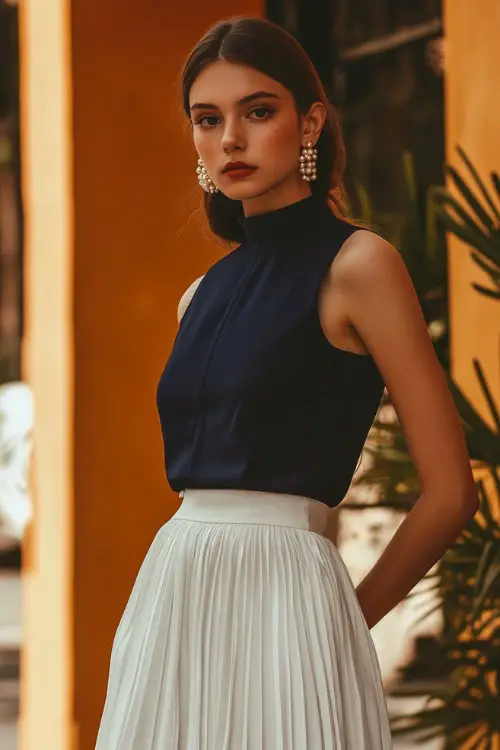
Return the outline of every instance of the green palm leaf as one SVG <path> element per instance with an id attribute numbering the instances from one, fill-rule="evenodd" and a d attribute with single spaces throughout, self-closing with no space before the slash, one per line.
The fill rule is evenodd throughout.
<path id="1" fill-rule="evenodd" d="M 467 184 L 454 167 L 448 165 L 445 169 L 445 171 L 451 178 L 462 196 L 479 219 L 484 226 L 491 230 L 494 228 L 494 223 L 491 217 L 483 207 Z"/>
<path id="2" fill-rule="evenodd" d="M 500 434 L 500 416 L 490 389 L 489 388 L 484 373 L 483 369 L 478 359 L 474 358 L 473 361 L 473 366 L 480 384 L 481 389 L 487 403 L 498 433 Z"/>
<path id="3" fill-rule="evenodd" d="M 500 299 L 500 293 L 482 286 L 473 282 L 472 286 L 475 290 L 487 297 L 497 300 Z"/>
<path id="4" fill-rule="evenodd" d="M 447 230 L 454 234 L 460 239 L 468 245 L 480 250 L 485 256 L 490 258 L 496 264 L 498 260 L 498 254 L 500 250 L 500 241 L 490 238 L 472 218 L 454 197 L 450 195 L 442 195 L 436 208 L 436 214 L 444 225 Z M 452 208 L 454 213 L 463 221 L 458 221 L 452 213 L 447 209 Z"/>
<path id="5" fill-rule="evenodd" d="M 484 602 L 487 596 L 491 591 L 494 585 L 500 582 L 500 548 L 497 548 L 496 552 L 485 571 L 483 580 L 481 582 L 482 587 L 479 594 L 476 599 L 473 611 L 472 610 L 471 619 L 476 619 L 479 615 Z"/>
<path id="6" fill-rule="evenodd" d="M 491 178 L 495 189 L 499 198 L 500 198 L 500 177 L 498 173 L 494 172 L 491 173 Z"/>
<path id="7" fill-rule="evenodd" d="M 391 720 L 394 735 L 417 731 L 420 737 L 444 737 L 447 750 L 456 750 L 467 740 L 471 748 L 490 748 L 492 736 L 500 731 L 499 689 L 500 679 L 500 527 L 495 508 L 496 498 L 500 497 L 500 411 L 480 363 L 474 359 L 473 365 L 493 426 L 486 421 L 444 367 L 447 382 L 462 420 L 470 455 L 477 468 L 487 469 L 494 486 L 490 493 L 490 483 L 477 481 L 480 508 L 453 546 L 444 555 L 428 579 L 426 590 L 411 592 L 409 596 L 432 592 L 434 602 L 416 601 L 420 623 L 439 607 L 443 611 L 445 627 L 440 642 L 441 655 L 436 662 L 446 681 L 444 686 L 434 690 L 421 711 Z M 446 300 L 445 280 L 446 254 L 438 242 L 443 229 L 455 235 L 469 246 L 473 262 L 490 278 L 493 287 L 472 283 L 473 288 L 493 299 L 500 299 L 500 177 L 494 171 L 491 175 L 492 188 L 486 185 L 464 151 L 458 148 L 465 173 L 451 166 L 446 169 L 455 193 L 437 186 L 428 191 L 424 217 L 418 209 L 416 182 L 411 158 L 406 155 L 403 165 L 409 210 L 397 243 L 407 264 L 428 322 L 435 320 L 433 302 L 437 297 Z M 374 459 L 374 466 L 358 479 L 377 486 L 382 497 L 381 506 L 409 509 L 419 496 L 420 483 L 399 423 L 386 424 L 383 420 L 375 420 L 367 450 Z M 359 200 L 366 213 L 370 204 L 366 195 Z M 429 694 L 428 688 L 415 688 L 413 695 Z"/>
<path id="8" fill-rule="evenodd" d="M 471 251 L 471 256 L 475 263 L 484 271 L 491 276 L 491 277 L 498 286 L 500 286 L 500 268 L 489 261 L 486 260 L 476 253 Z"/>
<path id="9" fill-rule="evenodd" d="M 496 205 L 478 172 L 462 147 L 458 146 L 457 151 L 469 170 L 473 178 L 480 190 L 484 198 L 499 221 L 500 219 L 500 211 L 498 206 Z M 494 175 L 492 175 L 493 183 L 494 181 Z M 499 197 L 500 195 L 500 188 L 499 190 Z"/>

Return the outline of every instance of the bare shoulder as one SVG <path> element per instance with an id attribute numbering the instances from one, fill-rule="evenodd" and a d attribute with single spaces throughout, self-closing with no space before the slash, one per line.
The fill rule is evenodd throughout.
<path id="1" fill-rule="evenodd" d="M 341 297 L 342 311 L 374 360 L 386 386 L 405 436 L 408 449 L 416 468 L 424 494 L 437 501 L 445 513 L 466 507 L 475 512 L 477 500 L 474 496 L 474 485 L 462 426 L 441 365 L 436 355 L 417 293 L 402 256 L 389 242 L 367 230 L 357 230 L 344 243 L 330 267 L 331 282 L 327 291 L 331 300 Z M 334 285 L 341 290 L 341 294 L 331 293 Z"/>
<path id="2" fill-rule="evenodd" d="M 319 306 L 321 323 L 326 336 L 333 345 L 360 353 L 372 353 L 365 322 L 367 317 L 370 321 L 381 320 L 387 316 L 392 305 L 411 305 L 414 315 L 420 315 L 419 306 L 414 287 L 404 261 L 398 250 L 380 236 L 368 230 L 360 229 L 352 233 L 342 246 L 331 263 L 322 285 Z"/>
<path id="3" fill-rule="evenodd" d="M 422 310 L 413 282 L 402 255 L 393 245 L 375 233 L 368 230 L 358 229 L 345 241 L 329 268 L 325 307 L 333 311 L 336 298 L 345 324 L 354 331 L 375 358 L 380 355 L 381 345 L 386 347 L 390 339 L 384 336 L 391 326 L 402 335 L 405 321 L 411 322 L 413 334 L 421 340 L 428 336 Z"/>
<path id="4" fill-rule="evenodd" d="M 409 280 L 409 276 L 406 266 L 400 253 L 394 246 L 380 236 L 370 230 L 358 229 L 344 243 L 331 265 L 329 274 L 332 284 L 346 292 L 363 291 L 368 284 L 372 289 L 375 284 L 385 286 L 389 283 L 399 282 L 407 284 Z"/>
<path id="5" fill-rule="evenodd" d="M 178 304 L 177 317 L 179 324 L 195 293 L 204 276 L 200 276 L 192 282 L 182 295 L 180 299 Z"/>

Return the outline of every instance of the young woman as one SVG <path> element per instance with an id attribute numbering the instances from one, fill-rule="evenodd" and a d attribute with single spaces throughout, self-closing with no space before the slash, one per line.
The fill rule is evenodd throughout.
<path id="1" fill-rule="evenodd" d="M 213 233 L 236 245 L 184 294 L 179 306 L 180 328 L 158 387 L 158 401 L 169 484 L 183 498 L 179 510 L 158 532 L 140 570 L 113 644 L 107 696 L 97 743 L 98 750 L 388 750 L 391 738 L 379 667 L 369 630 L 417 584 L 476 512 L 477 499 L 462 428 L 434 352 L 412 283 L 399 253 L 376 234 L 348 223 L 341 215 L 344 151 L 337 117 L 308 58 L 297 42 L 280 27 L 252 17 L 220 22 L 204 36 L 191 53 L 183 71 L 183 100 L 199 159 L 198 179 L 205 192 L 205 208 Z M 385 385 L 390 392 L 421 480 L 422 495 L 375 566 L 356 590 L 333 543 L 326 536 L 327 513 L 345 497 Z"/>

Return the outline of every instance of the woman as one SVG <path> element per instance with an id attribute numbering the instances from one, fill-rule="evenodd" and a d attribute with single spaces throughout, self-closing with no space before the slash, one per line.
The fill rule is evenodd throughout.
<path id="1" fill-rule="evenodd" d="M 157 391 L 169 484 L 184 499 L 177 513 L 159 530 L 141 568 L 114 640 L 106 703 L 96 746 L 103 750 L 388 750 L 391 740 L 378 663 L 369 630 L 407 594 L 451 544 L 477 509 L 477 499 L 461 425 L 431 344 L 416 296 L 400 254 L 383 239 L 340 218 L 344 151 L 337 119 L 311 64 L 297 42 L 278 26 L 250 17 L 219 23 L 194 48 L 183 70 L 183 100 L 199 159 L 198 179 L 205 192 L 205 209 L 213 232 L 236 245 L 192 285 L 179 304 L 180 328 Z M 422 482 L 423 493 L 376 565 L 355 590 L 338 553 L 325 532 L 328 512 L 344 498 L 386 384 L 391 395 Z"/>

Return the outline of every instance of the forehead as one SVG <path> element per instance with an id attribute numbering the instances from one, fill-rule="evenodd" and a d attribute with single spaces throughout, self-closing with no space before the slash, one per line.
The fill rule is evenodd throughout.
<path id="1" fill-rule="evenodd" d="M 240 99 L 257 91 L 263 90 L 277 95 L 284 100 L 293 100 L 290 92 L 280 83 L 263 73 L 251 67 L 222 60 L 218 60 L 205 68 L 195 80 L 191 88 L 189 98 L 190 106 L 197 102 L 210 103 L 220 107 L 233 105 Z"/>

